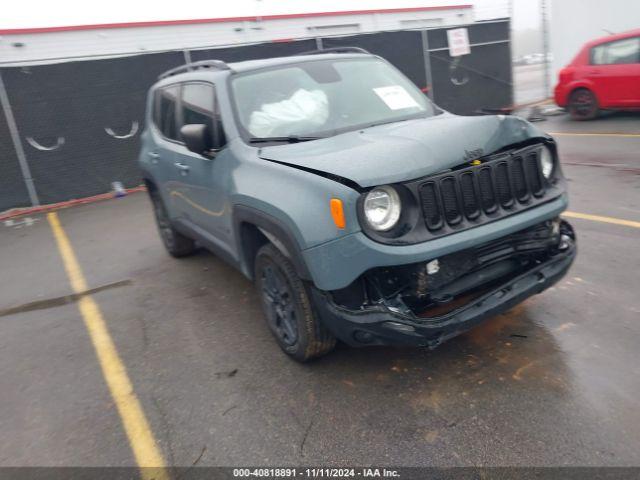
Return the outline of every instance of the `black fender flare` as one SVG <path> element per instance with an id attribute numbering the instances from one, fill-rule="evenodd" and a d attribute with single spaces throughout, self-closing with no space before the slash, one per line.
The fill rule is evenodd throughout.
<path id="1" fill-rule="evenodd" d="M 244 222 L 255 226 L 267 237 L 272 244 L 291 260 L 300 278 L 311 281 L 312 278 L 302 255 L 300 247 L 295 237 L 284 223 L 275 217 L 255 208 L 243 205 L 234 205 L 232 210 L 233 224 L 235 237 L 237 242 L 241 242 L 241 227 Z M 242 271 L 250 278 L 253 278 L 253 269 L 249 266 L 253 264 L 253 258 L 246 258 L 244 248 L 240 245 L 238 249 Z"/>

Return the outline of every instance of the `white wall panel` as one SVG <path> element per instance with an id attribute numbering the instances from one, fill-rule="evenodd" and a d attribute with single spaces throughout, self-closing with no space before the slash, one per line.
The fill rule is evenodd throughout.
<path id="1" fill-rule="evenodd" d="M 0 37 L 0 64 L 6 65 L 15 62 L 34 63 L 54 61 L 60 59 L 126 55 L 157 51 L 190 49 L 247 43 L 343 34 L 408 29 L 408 22 L 417 22 L 416 26 L 433 25 L 443 26 L 473 23 L 473 10 L 469 8 L 452 8 L 450 9 L 384 13 L 375 13 L 275 19 L 266 19 L 259 21 L 220 22 L 136 27 L 71 30 L 44 33 L 6 34 Z"/>

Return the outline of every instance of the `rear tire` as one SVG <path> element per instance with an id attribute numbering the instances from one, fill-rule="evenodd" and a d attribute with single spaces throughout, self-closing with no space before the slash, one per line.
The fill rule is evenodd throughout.
<path id="1" fill-rule="evenodd" d="M 572 92 L 569 99 L 569 112 L 572 119 L 580 121 L 595 119 L 599 114 L 599 108 L 596 96 L 593 92 L 585 88 L 579 88 Z"/>
<path id="2" fill-rule="evenodd" d="M 297 274 L 292 262 L 272 244 L 266 244 L 260 248 L 256 256 L 255 267 L 255 284 L 261 300 L 263 311 L 269 327 L 276 340 L 284 352 L 298 361 L 304 362 L 328 353 L 335 347 L 336 339 L 320 322 L 310 294 L 309 287 Z"/>
<path id="3" fill-rule="evenodd" d="M 151 190 L 149 194 L 153 207 L 157 226 L 161 239 L 166 249 L 170 255 L 177 258 L 187 256 L 191 254 L 197 249 L 194 241 L 175 230 L 170 221 L 165 205 L 157 191 Z"/>

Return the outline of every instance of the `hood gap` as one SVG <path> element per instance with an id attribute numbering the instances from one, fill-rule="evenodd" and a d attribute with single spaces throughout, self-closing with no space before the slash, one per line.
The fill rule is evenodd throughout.
<path id="1" fill-rule="evenodd" d="M 310 173 L 326 178 L 330 180 L 335 181 L 361 193 L 366 190 L 353 180 L 337 175 L 311 168 L 289 163 L 267 158 L 261 157 L 264 160 L 274 163 L 286 166 Z"/>

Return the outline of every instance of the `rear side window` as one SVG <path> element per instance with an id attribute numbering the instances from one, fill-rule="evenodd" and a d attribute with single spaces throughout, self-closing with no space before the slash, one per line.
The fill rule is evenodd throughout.
<path id="1" fill-rule="evenodd" d="M 156 90 L 154 121 L 158 129 L 162 132 L 163 136 L 171 140 L 178 140 L 177 113 L 177 104 L 180 88 L 178 85 L 172 85 Z"/>
<path id="2" fill-rule="evenodd" d="M 640 38 L 636 37 L 607 43 L 593 47 L 591 51 L 591 64 L 596 65 L 623 64 L 627 64 L 640 63 Z"/>
<path id="3" fill-rule="evenodd" d="M 206 83 L 194 83 L 183 83 L 181 103 L 182 115 L 182 125 L 195 124 L 202 124 L 207 125 L 213 137 L 214 144 L 217 148 L 221 148 L 225 143 L 224 136 L 217 103 L 215 88 L 212 84 Z"/>

